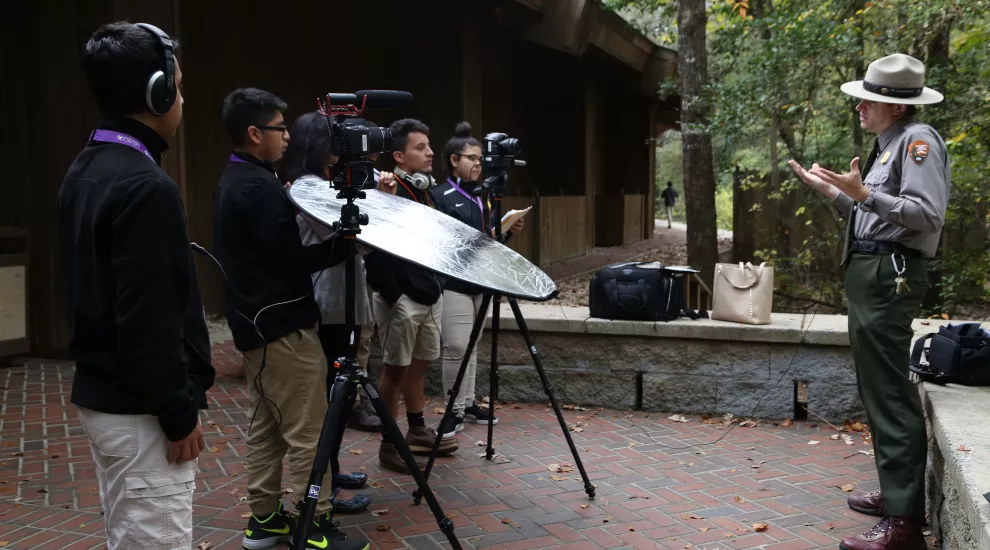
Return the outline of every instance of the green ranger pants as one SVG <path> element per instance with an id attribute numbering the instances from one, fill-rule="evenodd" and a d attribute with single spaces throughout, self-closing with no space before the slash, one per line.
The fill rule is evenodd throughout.
<path id="1" fill-rule="evenodd" d="M 920 256 L 896 256 L 898 269 L 907 265 L 902 276 L 907 279 L 910 290 L 901 296 L 895 293 L 896 271 L 890 254 L 869 254 L 853 253 L 846 264 L 845 285 L 849 306 L 848 322 L 860 396 L 864 404 L 872 435 L 885 515 L 925 517 L 925 493 L 924 489 L 927 454 L 926 426 L 918 388 L 909 378 L 910 347 L 913 335 L 912 322 L 920 312 L 920 307 L 928 286 L 925 262 Z"/>

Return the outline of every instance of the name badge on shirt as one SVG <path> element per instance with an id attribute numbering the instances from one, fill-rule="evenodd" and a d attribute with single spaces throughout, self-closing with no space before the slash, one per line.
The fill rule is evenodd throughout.
<path id="1" fill-rule="evenodd" d="M 889 150 L 883 154 L 883 155 L 880 160 L 880 164 L 885 164 L 889 159 L 891 154 Z"/>

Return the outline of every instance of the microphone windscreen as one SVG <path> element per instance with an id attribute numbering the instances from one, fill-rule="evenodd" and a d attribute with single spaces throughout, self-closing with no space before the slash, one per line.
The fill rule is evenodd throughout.
<path id="1" fill-rule="evenodd" d="M 360 103 L 360 99 L 355 94 L 339 93 L 331 93 L 327 94 L 331 105 L 351 105 Z"/>
<path id="2" fill-rule="evenodd" d="M 402 91 L 386 90 L 362 90 L 355 93 L 359 104 L 363 98 L 367 97 L 366 108 L 382 108 L 389 109 L 410 107 L 413 102 L 413 97 L 411 93 Z"/>

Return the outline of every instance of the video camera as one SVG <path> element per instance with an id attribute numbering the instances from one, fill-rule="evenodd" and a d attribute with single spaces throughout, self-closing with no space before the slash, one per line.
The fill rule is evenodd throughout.
<path id="1" fill-rule="evenodd" d="M 483 138 L 482 147 L 482 187 L 488 189 L 492 196 L 497 198 L 503 196 L 505 183 L 507 182 L 507 169 L 511 166 L 526 167 L 526 162 L 515 158 L 521 151 L 521 146 L 518 139 L 509 137 L 506 133 L 493 132 L 488 134 Z"/>
<path id="2" fill-rule="evenodd" d="M 331 138 L 330 151 L 338 159 L 331 167 L 331 185 L 346 198 L 363 198 L 358 193 L 373 177 L 373 169 L 370 161 L 365 158 L 373 153 L 387 153 L 393 149 L 392 133 L 386 128 L 372 128 L 359 124 L 348 123 L 348 117 L 358 117 L 368 108 L 401 108 L 411 105 L 413 97 L 409 92 L 386 90 L 363 90 L 352 94 L 342 93 L 328 93 L 324 102 L 318 99 L 319 112 L 326 118 L 327 128 Z"/>

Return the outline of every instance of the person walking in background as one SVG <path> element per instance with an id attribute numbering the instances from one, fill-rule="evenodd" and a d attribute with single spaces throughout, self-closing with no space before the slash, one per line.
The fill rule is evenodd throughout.
<path id="1" fill-rule="evenodd" d="M 673 189 L 673 185 L 671 181 L 668 181 L 666 189 L 661 194 L 662 199 L 663 197 L 668 224 L 668 228 L 672 228 L 672 215 L 674 206 L 678 195 L 677 191 Z"/>

